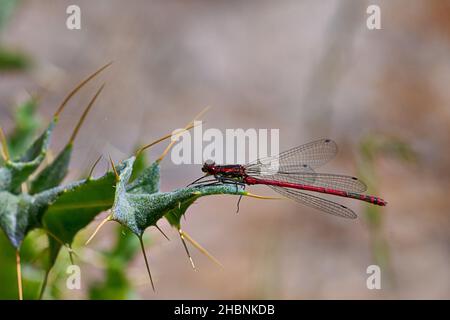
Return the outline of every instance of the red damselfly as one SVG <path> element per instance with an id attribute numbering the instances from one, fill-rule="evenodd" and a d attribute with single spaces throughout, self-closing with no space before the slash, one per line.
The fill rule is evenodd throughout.
<path id="1" fill-rule="evenodd" d="M 352 210 L 340 204 L 309 193 L 320 193 L 360 200 L 376 205 L 384 206 L 388 203 L 379 197 L 363 194 L 367 189 L 366 185 L 356 177 L 334 174 L 318 173 L 313 170 L 323 165 L 332 159 L 337 154 L 337 146 L 335 142 L 329 139 L 322 139 L 293 148 L 278 155 L 257 160 L 245 165 L 218 165 L 211 161 L 206 161 L 201 169 L 206 175 L 193 182 L 194 185 L 203 184 L 228 183 L 245 186 L 250 185 L 266 185 L 282 195 L 293 200 L 333 215 L 348 218 L 356 218 L 357 216 Z M 212 179 L 204 180 L 208 177 L 213 177 Z"/>

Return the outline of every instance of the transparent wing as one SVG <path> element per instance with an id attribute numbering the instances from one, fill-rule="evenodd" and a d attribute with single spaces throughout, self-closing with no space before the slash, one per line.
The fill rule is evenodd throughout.
<path id="1" fill-rule="evenodd" d="M 337 147 L 336 143 L 329 139 L 321 139 L 283 152 L 276 156 L 260 159 L 245 166 L 246 172 L 250 176 L 257 178 L 293 183 L 340 190 L 350 192 L 361 193 L 367 190 L 366 184 L 354 177 L 343 175 L 320 173 L 315 173 L 313 169 L 324 164 L 333 158 L 337 152 Z"/>
<path id="2" fill-rule="evenodd" d="M 352 219 L 355 219 L 357 216 L 352 210 L 340 204 L 312 195 L 305 193 L 295 189 L 284 188 L 275 186 L 269 186 L 274 190 L 284 196 L 305 205 L 319 210 L 336 216 Z"/>
<path id="3" fill-rule="evenodd" d="M 274 161 L 278 161 L 280 167 L 292 165 L 308 167 L 313 169 L 323 165 L 332 159 L 337 153 L 338 148 L 335 142 L 329 139 L 321 139 L 291 149 L 283 152 L 275 156 L 259 159 L 245 166 L 249 169 L 253 167 L 259 167 L 262 163 L 266 164 Z"/>
<path id="4" fill-rule="evenodd" d="M 343 175 L 323 173 L 316 173 L 313 171 L 309 171 L 305 170 L 301 171 L 296 168 L 286 168 L 282 167 L 278 172 L 272 174 L 254 169 L 247 172 L 247 175 L 260 179 L 279 181 L 297 184 L 327 188 L 350 192 L 359 193 L 365 192 L 367 190 L 367 186 L 362 181 L 355 177 Z"/>

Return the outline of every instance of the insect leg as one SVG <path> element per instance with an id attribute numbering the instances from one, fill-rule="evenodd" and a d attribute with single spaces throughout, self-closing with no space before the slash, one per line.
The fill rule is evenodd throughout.
<path id="1" fill-rule="evenodd" d="M 192 185 L 199 184 L 199 182 L 205 178 L 209 176 L 210 175 L 205 175 L 195 180 L 186 186 L 188 187 Z"/>
<path id="2" fill-rule="evenodd" d="M 240 195 L 240 196 L 237 203 L 237 209 L 236 214 L 239 213 L 241 198 L 242 200 L 243 195 Z M 244 191 L 246 186 L 244 183 L 243 185 Z"/>

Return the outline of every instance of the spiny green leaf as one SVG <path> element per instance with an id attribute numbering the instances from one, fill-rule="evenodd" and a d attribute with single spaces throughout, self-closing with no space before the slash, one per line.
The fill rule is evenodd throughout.
<path id="1" fill-rule="evenodd" d="M 160 177 L 160 167 L 158 162 L 155 162 L 143 170 L 141 174 L 132 182 L 126 186 L 127 192 L 132 193 L 138 194 L 142 193 L 151 194 L 159 191 Z M 135 170 L 133 167 L 133 172 Z"/>
<path id="2" fill-rule="evenodd" d="M 60 184 L 63 180 L 67 174 L 73 147 L 73 143 L 82 125 L 95 101 L 103 89 L 105 85 L 102 85 L 91 100 L 88 105 L 85 109 L 73 132 L 71 137 L 65 148 L 61 151 L 53 162 L 49 165 L 32 181 L 30 191 L 31 194 L 39 192 L 56 186 Z"/>
<path id="3" fill-rule="evenodd" d="M 68 172 L 68 169 L 73 148 L 72 144 L 68 144 L 58 155 L 51 164 L 43 169 L 31 183 L 30 190 L 30 194 L 34 194 L 54 187 L 59 185 L 64 179 Z"/>
<path id="4" fill-rule="evenodd" d="M 175 197 L 176 205 L 170 209 L 165 212 L 164 216 L 169 223 L 176 228 L 179 229 L 181 224 L 181 219 L 186 212 L 189 207 L 199 198 L 204 196 L 213 195 L 227 194 L 232 195 L 241 195 L 243 196 L 248 195 L 242 187 L 229 184 L 205 186 L 196 186 L 179 189 L 168 193 L 172 196 Z"/>
<path id="5" fill-rule="evenodd" d="M 111 171 L 104 176 L 96 180 L 89 179 L 70 190 L 66 192 L 53 203 L 48 209 L 43 216 L 42 221 L 43 226 L 52 233 L 49 237 L 50 249 L 50 268 L 54 263 L 61 246 L 60 240 L 66 244 L 71 244 L 76 234 L 85 227 L 101 212 L 111 208 L 114 198 L 115 176 Z"/>
<path id="6" fill-rule="evenodd" d="M 164 215 L 165 218 L 169 223 L 171 225 L 177 229 L 181 229 L 181 219 L 186 212 L 189 207 L 193 204 L 198 197 L 192 197 L 192 198 L 186 201 L 179 203 L 177 207 L 170 210 Z"/>
<path id="7" fill-rule="evenodd" d="M 10 241 L 15 248 L 19 248 L 22 241 L 25 236 L 27 229 L 29 229 L 31 225 L 36 224 L 36 217 L 32 217 L 32 207 L 33 198 L 30 196 L 25 194 L 21 195 L 15 195 L 6 191 L 0 191 L 0 203 L 2 204 L 0 207 L 0 225 L 3 230 Z"/>
<path id="8" fill-rule="evenodd" d="M 6 191 L 15 192 L 26 179 L 37 169 L 44 159 L 47 152 L 51 135 L 57 120 L 53 120 L 45 131 L 41 135 L 18 160 L 7 160 L 0 169 L 0 191 Z"/>
<path id="9" fill-rule="evenodd" d="M 6 234 L 12 244 L 15 248 L 19 248 L 26 234 L 33 229 L 41 226 L 41 217 L 46 210 L 60 195 L 77 186 L 80 182 L 78 182 L 67 186 L 54 188 L 33 196 L 23 193 L 17 195 L 6 191 L 0 191 L 0 203 L 2 204 L 0 207 L 0 226 Z"/>
<path id="10" fill-rule="evenodd" d="M 114 203 L 112 210 L 111 219 L 117 221 L 128 228 L 139 237 L 144 233 L 145 229 L 156 224 L 156 222 L 174 209 L 180 210 L 179 216 L 181 216 L 196 199 L 202 196 L 217 194 L 226 194 L 245 195 L 243 188 L 232 185 L 204 186 L 200 187 L 196 186 L 179 189 L 172 192 L 156 193 L 151 194 L 141 193 L 127 192 L 127 184 L 131 175 L 135 158 L 132 157 L 122 162 L 122 167 L 116 187 L 116 191 Z"/>
<path id="11" fill-rule="evenodd" d="M 133 171 L 130 179 L 130 183 L 134 181 L 138 176 L 140 176 L 145 169 L 148 166 L 148 162 L 146 154 L 144 152 L 140 152 L 136 157 L 136 159 L 133 166 Z M 135 154 L 138 152 L 139 148 L 136 148 L 135 153 Z"/>

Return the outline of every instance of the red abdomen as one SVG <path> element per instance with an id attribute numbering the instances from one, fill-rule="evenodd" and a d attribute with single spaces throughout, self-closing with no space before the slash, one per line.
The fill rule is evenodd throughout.
<path id="1" fill-rule="evenodd" d="M 245 176 L 244 183 L 251 185 L 260 184 L 276 186 L 285 188 L 289 188 L 309 191 L 323 193 L 328 194 L 355 199 L 371 203 L 377 205 L 384 206 L 388 203 L 384 200 L 375 196 L 368 195 L 350 192 L 340 190 L 321 187 L 308 185 L 298 184 L 280 181 L 260 179 L 248 176 Z"/>

